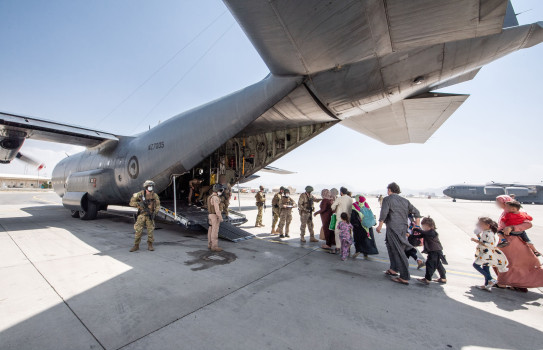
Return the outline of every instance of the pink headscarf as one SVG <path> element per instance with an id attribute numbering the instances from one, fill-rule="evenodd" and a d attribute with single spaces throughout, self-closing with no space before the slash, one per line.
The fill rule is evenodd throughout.
<path id="1" fill-rule="evenodd" d="M 357 211 L 358 210 L 360 213 L 362 205 L 369 209 L 370 208 L 367 202 L 366 201 L 365 197 L 364 197 L 361 195 L 360 195 L 356 198 L 358 198 L 358 202 L 354 202 L 353 205 Z"/>
<path id="2" fill-rule="evenodd" d="M 358 197 L 358 202 L 362 204 L 363 203 L 365 207 L 369 209 L 370 208 L 367 202 L 366 203 L 366 198 L 364 196 L 360 195 Z"/>
<path id="3" fill-rule="evenodd" d="M 496 197 L 496 201 L 502 203 L 502 204 L 513 201 L 513 198 L 508 195 L 501 195 Z"/>

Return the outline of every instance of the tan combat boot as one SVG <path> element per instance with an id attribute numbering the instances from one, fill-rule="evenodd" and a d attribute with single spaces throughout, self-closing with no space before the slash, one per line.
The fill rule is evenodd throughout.
<path id="1" fill-rule="evenodd" d="M 139 250 L 139 246 L 140 245 L 136 244 L 130 249 L 130 252 L 133 252 Z"/>
<path id="2" fill-rule="evenodd" d="M 310 242 L 318 242 L 320 241 L 313 236 L 310 236 Z"/>
<path id="3" fill-rule="evenodd" d="M 223 249 L 218 247 L 216 248 L 211 248 L 211 251 L 214 252 L 219 252 L 223 251 Z"/>
<path id="4" fill-rule="evenodd" d="M 149 251 L 153 251 L 155 250 L 153 246 L 152 242 L 148 242 L 148 249 Z"/>
<path id="5" fill-rule="evenodd" d="M 301 234 L 300 239 L 300 241 L 303 243 L 307 242 L 306 241 L 303 234 L 302 236 Z"/>

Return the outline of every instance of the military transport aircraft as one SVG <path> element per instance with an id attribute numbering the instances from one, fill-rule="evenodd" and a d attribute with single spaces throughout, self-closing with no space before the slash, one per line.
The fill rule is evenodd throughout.
<path id="1" fill-rule="evenodd" d="M 444 195 L 451 197 L 455 201 L 459 199 L 487 201 L 494 201 L 498 195 L 508 195 L 513 196 L 519 202 L 527 204 L 543 204 L 543 184 L 538 185 L 530 184 L 508 183 L 498 183 L 492 182 L 485 185 L 480 185 L 460 184 L 450 186 L 443 191 Z"/>
<path id="2" fill-rule="evenodd" d="M 170 191 L 172 182 L 181 187 L 197 173 L 208 179 L 223 175 L 232 183 L 245 179 L 325 130 L 339 123 L 388 144 L 424 143 L 467 98 L 466 94 L 445 94 L 432 91 L 473 79 L 483 66 L 510 53 L 539 44 L 543 41 L 543 22 L 519 26 L 511 4 L 504 0 L 467 0 L 445 1 L 423 0 L 347 0 L 343 1 L 315 0 L 280 1 L 258 0 L 223 0 L 270 69 L 270 74 L 261 81 L 222 98 L 175 116 L 140 135 L 125 136 L 8 113 L 0 113 L 0 160 L 5 163 L 17 157 L 26 138 L 86 146 L 87 150 L 63 159 L 52 171 L 52 183 L 64 206 L 83 219 L 92 219 L 109 205 L 126 205 L 132 193 L 139 191 L 145 179 L 153 179 L 159 191 Z M 198 130 L 207 130 L 205 138 Z"/>

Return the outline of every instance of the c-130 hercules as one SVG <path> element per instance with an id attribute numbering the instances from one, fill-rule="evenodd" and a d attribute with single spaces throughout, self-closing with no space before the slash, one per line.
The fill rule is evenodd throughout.
<path id="1" fill-rule="evenodd" d="M 16 157 L 25 158 L 19 151 L 26 138 L 86 146 L 85 151 L 62 160 L 53 170 L 52 183 L 55 191 L 62 199 L 64 206 L 84 219 L 94 219 L 98 211 L 110 205 L 125 205 L 146 179 L 153 179 L 159 192 L 168 189 L 174 176 L 200 169 L 208 176 L 224 175 L 231 183 L 248 178 L 274 161 L 335 124 L 339 123 L 388 144 L 424 143 L 466 99 L 468 95 L 435 93 L 431 91 L 473 79 L 482 66 L 519 49 L 532 47 L 543 41 L 543 22 L 519 26 L 511 4 L 500 0 L 414 1 L 391 0 L 322 1 L 318 0 L 277 1 L 259 0 L 224 0 L 227 6 L 270 69 L 270 74 L 261 81 L 242 90 L 176 116 L 137 136 L 123 136 L 7 113 L 0 113 L 0 161 L 8 163 Z M 208 137 L 201 136 L 202 129 Z"/>

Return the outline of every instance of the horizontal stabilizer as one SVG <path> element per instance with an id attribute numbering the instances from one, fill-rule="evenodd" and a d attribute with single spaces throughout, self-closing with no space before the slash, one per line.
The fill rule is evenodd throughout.
<path id="1" fill-rule="evenodd" d="M 302 0 L 289 1 L 283 0 L 223 0 L 249 38 L 272 73 L 276 75 L 288 75 L 292 74 L 309 75 L 326 70 L 361 61 L 378 55 L 382 56 L 393 52 L 454 41 L 501 33 L 507 6 L 507 0 L 467 0 L 447 1 L 426 0 L 408 1 L 404 0 L 328 1 Z"/>
<path id="2" fill-rule="evenodd" d="M 393 104 L 389 106 L 364 114 L 345 119 L 341 124 L 354 130 L 390 145 L 394 145 L 410 143 L 425 143 L 433 134 L 458 108 L 470 95 L 466 95 L 431 93 L 426 93 Z"/>
<path id="3" fill-rule="evenodd" d="M 267 166 L 260 170 L 261 171 L 268 172 L 278 174 L 286 175 L 291 174 L 295 174 L 295 172 L 290 171 L 277 168 L 275 167 Z"/>

